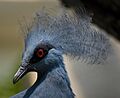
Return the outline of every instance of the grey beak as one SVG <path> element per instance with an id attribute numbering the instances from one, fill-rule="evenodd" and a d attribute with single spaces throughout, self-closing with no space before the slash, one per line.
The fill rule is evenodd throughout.
<path id="1" fill-rule="evenodd" d="M 17 83 L 27 72 L 28 71 L 26 67 L 20 67 L 14 76 L 13 80 L 13 84 Z"/>

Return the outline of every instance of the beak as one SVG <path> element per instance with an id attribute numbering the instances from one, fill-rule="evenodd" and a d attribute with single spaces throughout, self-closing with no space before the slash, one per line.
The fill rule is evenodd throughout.
<path id="1" fill-rule="evenodd" d="M 20 67 L 14 76 L 13 80 L 13 84 L 17 83 L 28 71 L 28 69 L 29 68 L 25 67 L 20 66 Z"/>

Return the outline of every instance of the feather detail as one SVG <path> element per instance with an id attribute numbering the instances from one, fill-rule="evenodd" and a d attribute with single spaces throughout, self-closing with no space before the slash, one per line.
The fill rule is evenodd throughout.
<path id="1" fill-rule="evenodd" d="M 64 52 L 62 53 L 65 54 L 70 55 L 77 58 L 82 60 L 85 62 L 93 64 L 97 64 L 102 63 L 108 58 L 111 51 L 111 45 L 108 38 L 107 37 L 102 31 L 98 31 L 92 27 L 91 21 L 91 17 L 88 16 L 90 15 L 85 14 L 85 13 L 78 16 L 73 12 L 72 11 L 70 12 L 65 9 L 63 9 L 61 13 L 59 15 L 55 16 L 50 15 L 47 11 L 41 11 L 38 13 L 36 15 L 34 24 L 32 28 L 27 35 L 26 41 L 26 45 L 30 43 L 31 43 L 34 45 L 43 41 L 47 41 L 48 42 L 58 49 L 59 49 Z"/>

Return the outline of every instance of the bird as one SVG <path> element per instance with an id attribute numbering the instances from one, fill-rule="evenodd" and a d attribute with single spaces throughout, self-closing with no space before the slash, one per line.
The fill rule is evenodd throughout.
<path id="1" fill-rule="evenodd" d="M 81 8 L 74 11 L 69 12 L 67 8 L 61 8 L 57 15 L 52 15 L 48 12 L 44 10 L 37 12 L 34 18 L 34 21 L 31 28 L 25 35 L 25 43 L 22 56 L 22 61 L 20 67 L 14 76 L 13 81 L 14 85 L 16 83 L 24 76 L 29 72 L 37 72 L 37 79 L 35 83 L 30 87 L 23 91 L 11 97 L 12 98 L 75 98 L 75 95 L 71 87 L 70 81 L 65 66 L 64 59 L 63 55 L 67 55 L 73 58 L 74 59 L 79 59 L 84 62 L 89 64 L 97 64 L 102 63 L 108 58 L 111 51 L 111 45 L 109 40 L 105 34 L 101 31 L 96 30 L 92 25 L 91 22 L 91 18 L 87 13 L 82 10 L 81 9 Z"/>

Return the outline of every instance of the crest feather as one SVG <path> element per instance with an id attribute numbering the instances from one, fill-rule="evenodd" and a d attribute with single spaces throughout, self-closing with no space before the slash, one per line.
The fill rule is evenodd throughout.
<path id="1" fill-rule="evenodd" d="M 56 48 L 61 50 L 64 54 L 73 55 L 71 56 L 76 57 L 79 59 L 83 59 L 83 60 L 93 64 L 96 63 L 102 63 L 108 58 L 111 51 L 111 45 L 108 39 L 105 34 L 104 35 L 102 31 L 98 31 L 92 27 L 91 22 L 91 17 L 90 17 L 86 14 L 84 14 L 78 17 L 74 14 L 76 13 L 66 11 L 66 9 L 60 13 L 61 14 L 55 16 L 48 13 L 45 10 L 38 13 L 36 15 L 34 24 L 32 28 L 28 34 L 26 40 L 26 44 L 39 42 L 40 43 L 42 41 L 47 41 L 51 44 L 55 46 Z"/>

